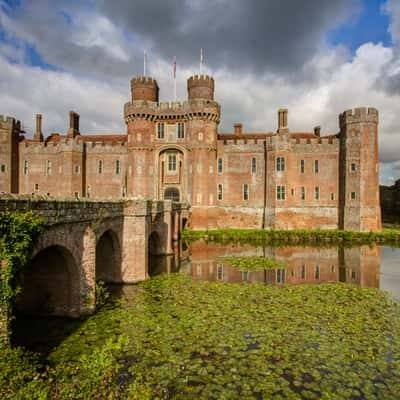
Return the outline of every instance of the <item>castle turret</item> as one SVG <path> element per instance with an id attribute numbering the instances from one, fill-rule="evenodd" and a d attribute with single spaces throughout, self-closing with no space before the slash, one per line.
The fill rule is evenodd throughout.
<path id="1" fill-rule="evenodd" d="M 200 99 L 209 100 L 214 100 L 214 80 L 212 77 L 205 75 L 196 75 L 189 78 L 187 82 L 188 94 L 188 100 Z"/>
<path id="2" fill-rule="evenodd" d="M 155 102 L 159 102 L 159 88 L 156 80 L 150 77 L 134 77 L 131 81 L 131 91 L 132 101 L 142 100 Z"/>
<path id="3" fill-rule="evenodd" d="M 348 110 L 339 115 L 340 133 L 340 146 L 339 183 L 340 190 L 339 203 L 339 227 L 346 230 L 361 231 L 379 231 L 381 227 L 381 214 L 379 196 L 379 169 L 378 146 L 378 111 L 374 108 L 357 108 L 353 110 Z"/>
<path id="4" fill-rule="evenodd" d="M 21 131 L 21 126 L 20 122 L 11 117 L 4 117 L 0 114 L 0 192 L 18 193 L 19 183 L 19 152 L 18 148 L 19 144 L 19 138 Z"/>

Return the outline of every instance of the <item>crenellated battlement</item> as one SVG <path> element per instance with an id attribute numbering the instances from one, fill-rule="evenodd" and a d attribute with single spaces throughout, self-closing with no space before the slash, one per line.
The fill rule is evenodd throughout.
<path id="1" fill-rule="evenodd" d="M 14 126 L 19 127 L 20 127 L 20 121 L 15 119 L 14 117 L 8 116 L 7 116 L 0 114 L 0 127 L 3 129 L 12 129 Z"/>
<path id="2" fill-rule="evenodd" d="M 347 124 L 365 122 L 374 123 L 378 123 L 379 115 L 378 110 L 375 108 L 360 107 L 353 109 L 347 110 L 339 115 L 339 120 L 340 128 Z"/>
<path id="3" fill-rule="evenodd" d="M 202 85 L 200 86 L 206 85 L 210 87 L 214 88 L 214 78 L 208 75 L 192 75 L 188 80 L 188 87 L 197 86 Z"/>
<path id="4" fill-rule="evenodd" d="M 131 79 L 131 83 L 142 84 L 144 84 L 157 85 L 157 81 L 154 78 L 146 76 L 138 76 Z"/>
<path id="5" fill-rule="evenodd" d="M 72 138 L 64 137 L 60 136 L 59 140 L 55 141 L 51 141 L 47 140 L 42 142 L 27 140 L 23 141 L 19 144 L 21 152 L 25 154 L 35 154 L 39 153 L 56 154 L 62 152 L 67 152 L 71 151 L 82 152 L 83 150 L 83 142 Z"/>
<path id="6" fill-rule="evenodd" d="M 148 119 L 154 121 L 158 119 L 166 119 L 170 118 L 175 119 L 189 119 L 195 116 L 199 116 L 204 115 L 205 118 L 211 117 L 219 120 L 220 112 L 220 107 L 218 103 L 214 101 L 203 99 L 192 99 L 192 100 L 181 102 L 163 102 L 159 103 L 145 100 L 138 100 L 125 103 L 124 108 L 124 114 L 126 123 L 136 119 Z"/>

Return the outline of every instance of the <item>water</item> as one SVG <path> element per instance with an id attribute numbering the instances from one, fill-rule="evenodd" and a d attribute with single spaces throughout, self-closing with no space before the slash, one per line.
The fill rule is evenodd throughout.
<path id="1" fill-rule="evenodd" d="M 400 248 L 394 248 L 387 246 L 364 246 L 347 248 L 339 247 L 288 246 L 277 248 L 253 244 L 224 244 L 198 241 L 193 243 L 188 247 L 184 246 L 176 247 L 174 255 L 165 257 L 161 256 L 152 257 L 150 268 L 150 274 L 155 275 L 180 271 L 189 275 L 196 279 L 229 283 L 238 283 L 242 282 L 278 285 L 289 284 L 314 284 L 338 282 L 345 282 L 365 287 L 378 288 L 390 293 L 396 300 L 400 302 Z M 284 270 L 274 270 L 241 272 L 227 263 L 223 259 L 230 256 L 239 257 L 270 257 L 289 266 Z"/>
<path id="2" fill-rule="evenodd" d="M 171 256 L 151 256 L 150 275 L 167 274 L 159 280 L 153 278 L 143 286 L 133 285 L 110 286 L 111 297 L 106 305 L 95 315 L 79 320 L 18 316 L 14 338 L 15 343 L 41 354 L 41 361 L 62 378 L 58 385 L 68 385 L 70 375 L 77 371 L 83 386 L 92 388 L 86 398 L 129 398 L 129 390 L 145 387 L 151 394 L 150 398 L 176 399 L 263 398 L 321 398 L 322 393 L 336 395 L 331 398 L 367 399 L 400 398 L 400 372 L 396 367 L 400 361 L 400 320 L 378 291 L 361 291 L 353 287 L 362 286 L 389 292 L 392 297 L 400 302 L 400 249 L 385 246 L 337 247 L 308 247 L 296 246 L 276 247 L 246 244 L 221 244 L 198 241 L 188 245 L 180 244 Z M 225 259 L 231 257 L 266 257 L 285 264 L 285 268 L 262 270 L 240 271 Z M 105 379 L 94 372 L 101 370 L 100 362 L 106 362 L 115 354 L 116 372 Z M 106 392 L 95 392 L 99 384 L 108 380 L 117 385 L 118 397 L 108 396 Z M 127 343 L 106 354 L 103 350 L 110 339 L 127 338 Z M 343 281 L 349 285 L 324 285 Z M 222 284 L 203 284 L 199 281 L 218 282 Z M 100 350 L 100 356 L 90 356 Z M 45 378 L 42 385 L 50 385 Z"/>

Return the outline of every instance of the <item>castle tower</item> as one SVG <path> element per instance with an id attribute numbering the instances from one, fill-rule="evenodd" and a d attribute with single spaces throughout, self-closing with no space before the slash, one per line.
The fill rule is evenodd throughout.
<path id="1" fill-rule="evenodd" d="M 21 127 L 20 122 L 11 117 L 4 117 L 0 114 L 0 192 L 18 193 L 19 179 L 19 151 L 18 147 L 19 141 L 19 136 L 21 132 Z"/>
<path id="2" fill-rule="evenodd" d="M 339 115 L 340 134 L 339 177 L 339 228 L 347 230 L 360 231 L 379 231 L 381 227 L 381 213 L 379 197 L 379 169 L 378 146 L 378 111 L 373 108 L 357 108 L 353 110 L 348 110 Z"/>
<path id="3" fill-rule="evenodd" d="M 132 101 L 142 100 L 146 101 L 159 102 L 159 88 L 156 80 L 150 77 L 145 77 L 141 76 L 139 77 L 134 77 L 131 81 L 131 95 Z"/>
<path id="4" fill-rule="evenodd" d="M 154 184 L 153 180 L 154 160 L 154 140 L 156 129 L 156 115 L 159 98 L 159 88 L 156 80 L 150 77 L 134 77 L 131 81 L 131 102 L 125 104 L 124 111 L 124 117 L 127 125 L 128 141 L 128 170 L 126 178 L 126 190 L 128 196 L 150 198 L 154 198 Z"/>
<path id="5" fill-rule="evenodd" d="M 189 77 L 187 84 L 188 92 L 188 101 L 190 109 L 187 124 L 189 136 L 188 139 L 189 157 L 189 174 L 192 178 L 189 183 L 188 192 L 188 198 L 192 206 L 192 220 L 195 225 L 199 227 L 207 228 L 207 221 L 213 218 L 209 214 L 213 208 L 208 207 L 217 205 L 216 192 L 216 181 L 217 173 L 216 169 L 217 143 L 217 131 L 220 115 L 220 106 L 214 100 L 214 78 L 205 75 Z"/>

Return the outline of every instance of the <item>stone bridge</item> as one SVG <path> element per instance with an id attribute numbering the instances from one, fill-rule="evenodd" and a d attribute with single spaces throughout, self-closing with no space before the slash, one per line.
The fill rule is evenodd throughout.
<path id="1" fill-rule="evenodd" d="M 78 317 L 93 312 L 95 305 L 95 286 L 96 280 L 119 283 L 133 283 L 146 279 L 149 274 L 149 258 L 153 255 L 173 253 L 173 242 L 178 239 L 180 229 L 189 221 L 189 206 L 169 201 L 125 200 L 119 201 L 64 200 L 41 197 L 2 195 L 0 199 L 0 210 L 24 211 L 31 210 L 46 221 L 48 227 L 35 243 L 30 266 L 25 274 L 23 291 L 18 301 L 17 308 L 22 312 Z"/>

